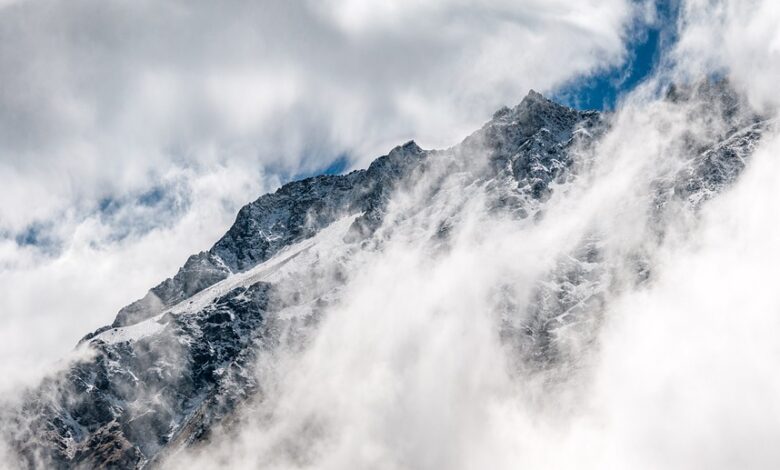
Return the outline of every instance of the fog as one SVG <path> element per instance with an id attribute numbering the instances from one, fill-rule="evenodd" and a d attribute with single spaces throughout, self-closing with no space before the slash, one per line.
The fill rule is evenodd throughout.
<path id="1" fill-rule="evenodd" d="M 775 442 L 780 434 L 780 298 L 774 285 L 780 270 L 780 139 L 776 118 L 777 97 L 768 80 L 779 68 L 780 8 L 770 1 L 682 1 L 677 42 L 646 81 L 621 102 L 602 137 L 573 149 L 579 175 L 557 185 L 536 216 L 519 218 L 493 208 L 492 203 L 512 183 L 480 179 L 489 163 L 482 143 L 430 155 L 429 166 L 396 192 L 380 230 L 358 247 L 337 237 L 320 242 L 278 274 L 274 281 L 334 294 L 313 326 L 289 320 L 301 313 L 294 308 L 277 314 L 287 336 L 301 338 L 260 354 L 256 372 L 262 392 L 208 442 L 170 455 L 163 466 L 170 469 L 251 468 L 479 469 L 484 468 L 584 469 L 777 468 L 780 454 Z M 757 146 L 743 156 L 745 166 L 735 183 L 691 199 L 664 197 L 703 149 L 718 146 L 733 123 L 746 127 L 755 112 L 767 119 Z M 585 274 L 571 288 L 577 306 L 560 318 L 553 359 L 534 357 L 520 329 L 548 289 L 558 289 L 572 265 Z M 742 100 L 738 114 L 727 116 L 703 94 L 675 101 L 665 93 L 671 83 L 694 88 L 704 79 L 724 76 Z M 358 32 L 365 25 L 353 19 L 363 10 L 355 4 L 336 19 Z M 395 19 L 365 14 L 373 28 Z M 345 274 L 338 282 L 321 274 L 336 270 Z M 581 254 L 594 247 L 599 256 L 595 261 Z"/>
<path id="2" fill-rule="evenodd" d="M 548 92 L 570 81 L 622 63 L 635 28 L 650 16 L 646 7 L 623 0 L 608 1 L 394 2 L 314 1 L 235 1 L 217 6 L 204 2 L 158 2 L 25 0 L 0 3 L 0 285 L 0 311 L 7 326 L 0 333 L 0 370 L 6 378 L 0 389 L 35 381 L 37 366 L 58 360 L 86 333 L 111 322 L 117 311 L 175 272 L 191 254 L 206 249 L 228 229 L 240 206 L 292 179 L 321 172 L 339 158 L 344 169 L 363 167 L 398 143 L 414 138 L 427 147 L 448 147 L 485 121 L 498 107 L 518 101 L 531 87 Z"/>
<path id="3" fill-rule="evenodd" d="M 240 468 L 682 468 L 774 468 L 780 460 L 780 451 L 772 444 L 780 433 L 777 367 L 780 300 L 773 285 L 780 260 L 778 225 L 780 140 L 772 123 L 735 184 L 707 200 L 668 203 L 658 212 L 655 189 L 687 166 L 693 156 L 689 140 L 715 146 L 727 126 L 713 109 L 696 101 L 672 102 L 661 93 L 672 79 L 682 83 L 703 71 L 726 72 L 750 107 L 772 117 L 775 94 L 762 92 L 766 78 L 777 65 L 775 42 L 734 38 L 723 55 L 708 42 L 694 44 L 706 26 L 707 5 L 692 2 L 683 8 L 679 43 L 654 76 L 623 101 L 606 136 L 579 156 L 586 171 L 576 181 L 557 188 L 540 221 L 505 219 L 486 210 L 489 190 L 476 183 L 463 188 L 464 175 L 480 164 L 479 151 L 454 167 L 439 154 L 444 181 L 427 175 L 400 196 L 385 224 L 381 249 L 347 263 L 350 280 L 303 351 L 292 350 L 271 369 L 260 369 L 267 394 L 224 438 L 169 460 L 170 468 L 210 468 L 218 462 Z M 583 305 L 588 320 L 557 332 L 565 354 L 549 367 L 537 368 L 501 337 L 507 300 L 517 321 L 528 310 L 534 283 L 549 277 L 556 263 L 593 236 L 605 256 L 590 292 L 601 301 Z M 735 22 L 778 22 L 777 9 L 766 2 L 751 9 L 751 14 L 771 17 L 746 19 L 740 3 L 719 2 L 709 35 L 736 29 Z M 439 219 L 456 220 L 444 249 L 431 237 Z M 764 58 L 754 80 L 742 67 L 745 56 Z M 648 279 L 637 281 L 636 258 L 650 267 Z M 706 51 L 709 70 L 691 55 Z"/>

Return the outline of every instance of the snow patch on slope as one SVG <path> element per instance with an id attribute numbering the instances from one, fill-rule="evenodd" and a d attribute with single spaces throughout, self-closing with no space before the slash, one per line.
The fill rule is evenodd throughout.
<path id="1" fill-rule="evenodd" d="M 281 278 L 287 273 L 297 270 L 304 266 L 310 266 L 321 256 L 343 245 L 343 239 L 352 224 L 360 214 L 354 214 L 336 221 L 313 237 L 289 246 L 270 259 L 245 272 L 234 274 L 210 287 L 148 319 L 129 326 L 109 329 L 97 335 L 93 340 L 98 340 L 111 344 L 130 341 L 135 341 L 159 333 L 167 323 L 163 318 L 168 314 L 181 314 L 201 311 L 213 301 L 238 287 L 246 287 L 261 281 L 271 281 Z M 301 311 L 307 310 L 301 307 Z"/>

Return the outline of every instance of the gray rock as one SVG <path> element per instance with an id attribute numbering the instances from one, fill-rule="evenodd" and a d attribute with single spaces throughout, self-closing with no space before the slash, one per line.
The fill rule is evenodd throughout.
<path id="1" fill-rule="evenodd" d="M 204 441 L 248 399 L 262 393 L 252 367 L 261 353 L 275 350 L 281 343 L 301 341 L 282 334 L 314 328 L 329 298 L 318 288 L 293 277 L 277 283 L 255 282 L 223 292 L 204 305 L 196 303 L 198 293 L 259 265 L 288 247 L 312 237 L 346 215 L 356 216 L 344 241 L 353 250 L 363 249 L 385 222 L 387 208 L 397 190 L 424 182 L 426 191 L 436 195 L 449 171 L 462 172 L 466 184 L 483 183 L 489 195 L 489 209 L 522 218 L 541 217 L 546 203 L 559 186 L 578 178 L 578 151 L 594 144 L 609 126 L 609 118 L 595 111 L 579 111 L 561 106 L 532 91 L 517 107 L 498 110 L 490 121 L 455 147 L 439 151 L 425 151 L 412 141 L 397 147 L 365 169 L 338 176 L 320 176 L 290 183 L 243 207 L 227 233 L 210 249 L 190 257 L 177 274 L 151 289 L 146 296 L 121 310 L 113 324 L 85 337 L 79 347 L 92 349 L 95 355 L 48 379 L 27 394 L 22 407 L 3 410 L 1 428 L 15 430 L 6 436 L 27 467 L 66 468 L 140 468 L 156 466 L 169 452 Z M 542 371 L 570 359 L 575 351 L 562 331 L 580 327 L 584 341 L 593 341 L 614 267 L 605 262 L 598 237 L 594 235 L 565 257 L 532 290 L 530 308 L 520 316 L 508 295 L 501 305 L 504 314 L 500 337 L 515 352 L 518 366 Z M 701 143 L 691 143 L 692 157 L 672 180 L 658 182 L 658 212 L 675 202 L 695 207 L 737 180 L 766 124 L 740 114 L 738 101 L 722 85 L 694 90 L 671 90 L 669 100 L 713 99 L 728 125 L 718 143 L 700 149 Z M 624 261 L 636 274 L 632 282 L 643 283 L 651 276 L 648 262 L 640 250 Z M 288 308 L 305 308 L 302 329 L 283 328 L 276 313 Z M 434 221 L 436 242 L 444 246 L 457 220 L 457 206 L 446 219 Z M 334 261 L 327 287 L 333 295 L 348 279 Z M 146 329 L 144 335 L 122 337 L 131 325 Z M 466 160 L 477 153 L 485 155 L 484 165 Z M 151 320 L 174 305 L 194 306 L 173 310 Z M 307 268 L 318 273 L 322 267 L 315 262 Z M 115 334 L 120 340 L 108 341 Z"/>

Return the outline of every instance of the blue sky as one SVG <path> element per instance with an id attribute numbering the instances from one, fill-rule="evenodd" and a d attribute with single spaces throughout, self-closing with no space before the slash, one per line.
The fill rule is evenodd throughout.
<path id="1" fill-rule="evenodd" d="M 578 109 L 593 109 L 605 111 L 614 110 L 619 100 L 652 74 L 664 52 L 675 40 L 675 28 L 678 6 L 677 0 L 660 0 L 655 4 L 657 19 L 651 24 L 637 24 L 626 45 L 627 53 L 626 60 L 618 66 L 599 69 L 595 74 L 578 77 L 551 93 L 550 99 Z M 287 175 L 282 180 L 287 181 L 320 174 L 342 174 L 350 168 L 349 154 L 340 154 L 332 163 L 313 172 L 295 175 Z"/>
<path id="2" fill-rule="evenodd" d="M 675 0 L 658 1 L 656 5 L 658 18 L 653 24 L 642 26 L 635 33 L 627 45 L 627 60 L 619 66 L 600 70 L 596 75 L 577 78 L 553 94 L 552 99 L 572 107 L 582 109 L 613 110 L 621 97 L 632 90 L 652 73 L 665 49 L 674 41 L 675 27 L 678 6 Z"/>

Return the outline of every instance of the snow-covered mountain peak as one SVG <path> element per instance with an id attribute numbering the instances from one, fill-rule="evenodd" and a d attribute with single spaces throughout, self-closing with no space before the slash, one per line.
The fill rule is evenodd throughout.
<path id="1" fill-rule="evenodd" d="M 420 281 L 427 302 L 449 287 L 432 279 L 432 287 L 403 269 L 405 259 L 388 259 L 385 249 L 398 241 L 447 261 L 440 271 L 455 270 L 465 296 L 452 302 L 465 309 L 477 294 L 489 299 L 487 311 L 467 312 L 485 319 L 477 324 L 491 330 L 462 332 L 500 340 L 505 362 L 529 381 L 538 380 L 549 394 L 583 367 L 578 352 L 596 342 L 604 310 L 617 289 L 651 280 L 653 265 L 647 246 L 662 243 L 672 209 L 695 217 L 700 206 L 737 180 L 767 125 L 756 118 L 739 128 L 745 113 L 726 111 L 722 116 L 733 129 L 713 143 L 679 146 L 689 153 L 673 174 L 641 175 L 654 194 L 641 198 L 635 218 L 648 236 L 616 246 L 587 224 L 565 224 L 567 244 L 557 252 L 542 243 L 551 232 L 533 230 L 556 214 L 554 205 L 569 196 L 580 197 L 576 184 L 596 178 L 588 172 L 613 121 L 598 112 L 570 109 L 531 91 L 515 108 L 502 108 L 482 127 L 453 148 L 423 151 L 413 140 L 396 147 L 364 169 L 341 175 L 325 175 L 292 182 L 243 206 L 229 230 L 210 249 L 191 256 L 176 274 L 153 288 L 143 298 L 122 309 L 113 323 L 84 338 L 83 345 L 95 353 L 30 390 L 22 407 L 7 411 L 2 417 L 14 431 L 7 439 L 28 466 L 151 468 L 178 451 L 207 444 L 213 432 L 228 432 L 245 410 L 260 408 L 263 422 L 273 427 L 282 397 L 275 396 L 278 375 L 288 377 L 296 372 L 276 370 L 314 345 L 327 316 L 339 312 L 338 321 L 366 321 L 400 330 L 402 349 L 412 357 L 430 343 L 413 327 L 423 321 L 439 322 L 456 329 L 470 323 L 452 323 L 447 309 L 419 307 L 431 316 L 418 318 L 413 300 L 375 297 L 397 305 L 398 323 L 373 317 L 366 288 L 410 294 L 394 285 Z M 284 424 L 269 431 L 279 452 L 299 455 L 288 448 L 298 432 L 339 432 L 318 414 L 298 427 Z M 343 336 L 321 340 L 340 344 L 334 355 L 350 349 L 352 341 L 372 351 L 359 335 L 347 327 Z M 474 249 L 494 260 L 498 272 L 470 272 Z M 447 259 L 461 232 L 480 240 Z M 619 229 L 622 218 L 613 214 L 596 214 L 609 222 Z M 534 265 L 519 273 L 512 270 L 515 265 Z M 728 111 L 741 103 L 729 101 Z M 383 304 L 375 312 L 388 312 Z"/>

